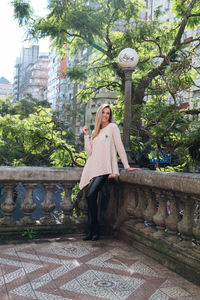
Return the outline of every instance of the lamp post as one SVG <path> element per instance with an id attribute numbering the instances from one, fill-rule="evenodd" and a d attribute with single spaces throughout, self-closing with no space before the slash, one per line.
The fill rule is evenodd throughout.
<path id="1" fill-rule="evenodd" d="M 132 109 L 131 101 L 132 97 L 132 73 L 134 69 L 138 62 L 138 56 L 137 52 L 133 49 L 129 48 L 125 48 L 119 53 L 118 57 L 118 61 L 120 65 L 121 66 L 125 76 L 125 81 L 124 102 L 124 115 L 123 136 L 123 141 L 129 164 L 133 163 L 132 158 L 131 160 L 130 137 L 130 133 L 131 121 L 132 113 L 131 115 Z"/>

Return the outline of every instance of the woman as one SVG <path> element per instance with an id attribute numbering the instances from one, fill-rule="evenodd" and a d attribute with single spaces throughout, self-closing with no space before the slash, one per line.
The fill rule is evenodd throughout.
<path id="1" fill-rule="evenodd" d="M 82 240 L 92 240 L 94 241 L 99 239 L 99 232 L 97 214 L 97 199 L 98 193 L 101 189 L 107 178 L 116 178 L 119 174 L 116 152 L 117 151 L 120 157 L 124 167 L 129 172 L 138 168 L 130 168 L 124 148 L 121 139 L 119 130 L 116 124 L 112 122 L 112 111 L 108 104 L 104 104 L 99 107 L 96 115 L 94 132 L 93 130 L 91 141 L 89 138 L 88 128 L 86 125 L 81 129 L 84 134 L 84 140 L 85 150 L 88 155 L 88 159 L 82 173 L 81 179 L 79 185 L 80 189 L 86 188 L 86 197 L 88 208 L 89 233 Z"/>

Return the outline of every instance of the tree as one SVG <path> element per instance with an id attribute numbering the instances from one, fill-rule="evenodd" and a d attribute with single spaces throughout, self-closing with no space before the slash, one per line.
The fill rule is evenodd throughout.
<path id="1" fill-rule="evenodd" d="M 65 139 L 66 132 L 61 130 L 60 128 L 57 129 L 51 109 L 40 107 L 37 107 L 36 111 L 23 118 L 19 115 L 12 115 L 8 114 L 0 117 L 0 165 L 33 165 L 37 166 L 41 165 L 52 166 L 83 166 L 87 156 L 83 153 L 77 153 L 74 147 L 68 144 Z"/>
<path id="2" fill-rule="evenodd" d="M 195 52 L 200 46 L 200 35 L 185 41 L 183 35 L 187 28 L 194 29 L 200 25 L 200 2 L 196 0 L 174 0 L 172 9 L 176 17 L 176 21 L 169 23 L 161 21 L 162 7 L 158 8 L 152 21 L 141 18 L 141 13 L 144 9 L 144 0 L 106 0 L 90 1 L 90 6 L 86 0 L 49 0 L 49 12 L 43 19 L 33 15 L 28 0 L 14 0 L 13 3 L 16 17 L 22 26 L 26 26 L 28 36 L 38 38 L 50 36 L 54 46 L 62 53 L 66 44 L 72 55 L 78 49 L 83 49 L 87 47 L 91 48 L 91 58 L 88 65 L 78 65 L 68 72 L 74 80 L 83 80 L 86 88 L 80 92 L 81 97 L 87 100 L 91 94 L 103 87 L 113 90 L 118 91 L 120 98 L 117 105 L 116 116 L 122 120 L 123 101 L 124 75 L 117 62 L 117 56 L 122 49 L 128 47 L 134 48 L 139 54 L 139 62 L 133 74 L 132 120 L 132 134 L 139 137 L 144 134 L 141 124 L 141 113 L 146 102 L 144 101 L 146 96 L 152 97 L 159 104 L 161 96 L 166 101 L 170 95 L 174 103 L 173 118 L 171 122 L 176 122 L 177 112 L 181 92 L 187 91 L 195 82 L 198 70 L 193 63 Z M 172 127 L 169 125 L 169 130 L 164 132 L 168 135 Z"/>
<path id="3" fill-rule="evenodd" d="M 9 113 L 9 109 L 11 104 L 11 97 L 6 97 L 8 98 L 0 98 L 0 115 L 3 116 Z"/>

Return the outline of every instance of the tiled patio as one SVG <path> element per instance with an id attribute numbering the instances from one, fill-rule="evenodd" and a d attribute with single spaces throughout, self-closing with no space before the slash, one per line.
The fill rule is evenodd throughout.
<path id="1" fill-rule="evenodd" d="M 104 299 L 113 300 L 166 300 L 185 299 L 189 300 L 196 299 L 200 299 L 200 288 L 184 279 L 120 241 L 106 239 L 94 242 L 83 242 L 80 236 L 71 237 L 67 237 L 36 240 L 33 242 L 16 243 L 0 245 L 0 300 L 28 300 L 32 299 L 59 300 L 68 300 L 72 299 L 81 300 L 100 300 Z"/>

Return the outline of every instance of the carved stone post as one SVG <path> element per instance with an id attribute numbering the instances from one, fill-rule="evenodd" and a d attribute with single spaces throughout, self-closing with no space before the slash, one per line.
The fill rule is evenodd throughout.
<path id="1" fill-rule="evenodd" d="M 196 225 L 197 226 L 193 227 L 193 233 L 197 241 L 197 248 L 195 248 L 199 251 L 197 252 L 200 252 L 200 203 L 199 199 L 195 199 L 196 201 L 195 200 L 196 204 Z"/>
<path id="2" fill-rule="evenodd" d="M 54 183 L 44 183 L 43 185 L 45 188 L 46 192 L 46 196 L 44 201 L 41 205 L 42 209 L 44 213 L 44 217 L 40 218 L 40 220 L 41 224 L 48 225 L 54 224 L 56 223 L 56 219 L 55 221 L 51 216 L 51 213 L 54 209 L 55 208 L 55 204 L 52 199 L 52 191 L 55 185 Z"/>
<path id="3" fill-rule="evenodd" d="M 138 204 L 135 210 L 135 215 L 137 218 L 137 224 L 135 225 L 135 229 L 140 230 L 144 229 L 144 211 L 146 208 L 146 196 L 143 190 L 143 189 L 142 185 L 141 187 L 137 187 L 138 200 Z"/>
<path id="4" fill-rule="evenodd" d="M 186 248 L 192 247 L 193 229 L 193 220 L 194 204 L 194 200 L 190 195 L 186 195 L 186 194 L 182 196 L 182 199 L 184 203 L 184 214 L 182 219 L 179 223 L 178 221 L 178 229 L 181 234 L 182 234 L 183 240 L 182 242 L 181 240 L 180 246 Z"/>
<path id="5" fill-rule="evenodd" d="M 148 205 L 144 212 L 144 214 L 145 220 L 148 226 L 142 231 L 147 234 L 151 234 L 155 232 L 155 227 L 154 229 L 155 224 L 153 220 L 153 216 L 155 215 L 156 211 L 156 198 L 155 194 L 152 189 L 148 188 L 145 188 L 144 191 L 145 196 L 148 201 Z"/>
<path id="6" fill-rule="evenodd" d="M 16 224 L 15 220 L 12 218 L 12 214 L 15 210 L 16 209 L 16 205 L 13 200 L 13 190 L 15 185 L 12 183 L 4 183 L 4 185 L 6 192 L 6 197 L 4 203 L 1 204 L 1 210 L 3 211 L 4 215 L 4 217 L 0 219 L 0 225 L 7 226 L 11 226 Z"/>
<path id="7" fill-rule="evenodd" d="M 25 199 L 21 206 L 22 209 L 24 213 L 24 217 L 20 220 L 21 225 L 31 225 L 35 224 L 35 220 L 31 216 L 33 212 L 36 207 L 36 203 L 33 202 L 33 193 L 34 187 L 37 185 L 34 183 L 24 183 L 23 185 L 26 190 L 26 194 Z"/>
<path id="8" fill-rule="evenodd" d="M 136 187 L 132 185 L 125 185 L 125 186 L 128 190 L 127 199 L 126 203 L 127 207 L 126 211 L 128 216 L 128 220 L 125 222 L 125 226 L 128 228 L 133 228 L 136 223 L 136 219 L 137 220 L 135 216 L 136 204 Z"/>
<path id="9" fill-rule="evenodd" d="M 165 221 L 167 216 L 166 203 L 166 197 L 162 190 L 155 190 L 156 196 L 156 200 L 158 201 L 159 205 L 157 213 L 153 216 L 153 220 L 157 226 L 157 232 L 153 233 L 153 236 L 156 238 L 160 238 L 164 236 L 165 226 Z"/>
<path id="10" fill-rule="evenodd" d="M 71 224 L 72 222 L 72 218 L 73 207 L 71 199 L 72 187 L 73 187 L 72 183 L 62 183 L 62 184 L 64 191 L 64 196 L 61 202 L 60 207 L 62 209 L 64 216 L 63 223 L 66 224 Z"/>
<path id="11" fill-rule="evenodd" d="M 178 201 L 179 199 L 176 195 L 176 198 L 174 194 L 172 191 L 168 191 L 166 192 L 167 198 L 170 202 L 170 215 L 166 218 L 165 223 L 169 233 L 169 237 L 167 239 L 168 242 L 173 243 L 177 243 L 179 240 L 177 234 L 177 225 L 179 220 L 178 207 Z"/>
<path id="12" fill-rule="evenodd" d="M 79 217 L 79 219 L 78 217 L 80 223 L 87 223 L 88 221 L 88 206 L 86 200 L 85 194 L 85 190 L 83 190 L 81 197 L 80 204 L 79 202 L 79 207 L 81 214 Z"/>

